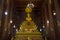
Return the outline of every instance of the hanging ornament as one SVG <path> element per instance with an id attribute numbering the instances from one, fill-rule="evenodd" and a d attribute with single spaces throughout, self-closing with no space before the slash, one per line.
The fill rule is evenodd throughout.
<path id="1" fill-rule="evenodd" d="M 27 6 L 27 7 L 32 8 L 34 8 L 34 5 L 31 1 Z"/>

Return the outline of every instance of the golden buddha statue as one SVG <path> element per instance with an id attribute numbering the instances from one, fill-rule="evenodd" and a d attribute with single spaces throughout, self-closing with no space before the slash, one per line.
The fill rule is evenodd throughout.
<path id="1" fill-rule="evenodd" d="M 32 13 L 32 8 L 28 8 L 28 6 L 25 10 L 27 14 L 26 20 L 24 21 L 23 22 L 20 26 L 20 29 L 17 33 L 16 31 L 15 40 L 42 40 L 42 36 L 40 32 L 38 30 L 36 25 L 33 21 L 30 15 L 31 11 Z"/>
<path id="2" fill-rule="evenodd" d="M 30 17 L 30 13 L 27 13 L 27 17 L 26 17 L 26 20 L 22 23 L 22 25 L 20 26 L 20 30 L 19 30 L 21 32 L 22 31 L 22 32 L 37 32 L 37 28 L 34 22 L 32 21 L 32 18 Z M 29 10 L 26 8 L 26 10 L 28 10 L 30 12 L 29 10 L 32 10 L 29 8 Z"/>

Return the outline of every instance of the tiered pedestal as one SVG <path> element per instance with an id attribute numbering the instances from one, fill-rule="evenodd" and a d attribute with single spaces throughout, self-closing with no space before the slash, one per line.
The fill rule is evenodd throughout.
<path id="1" fill-rule="evenodd" d="M 18 32 L 17 34 L 16 32 L 15 40 L 43 40 L 42 35 L 40 32 Z"/>

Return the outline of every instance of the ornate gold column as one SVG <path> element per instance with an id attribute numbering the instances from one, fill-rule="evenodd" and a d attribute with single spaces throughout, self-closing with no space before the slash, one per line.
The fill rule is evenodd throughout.
<path id="1" fill-rule="evenodd" d="M 47 22 L 45 22 L 49 19 L 48 18 L 47 14 L 48 16 L 47 12 L 48 14 L 47 9 L 47 4 L 45 0 L 44 1 L 42 5 L 42 13 L 43 23 L 42 28 L 43 26 L 43 39 L 46 40 L 47 40 L 48 34 L 48 29 L 49 29 L 47 25 Z"/>
<path id="2" fill-rule="evenodd" d="M 56 15 L 53 17 L 54 19 L 55 31 L 56 40 L 60 40 L 60 9 L 58 4 L 58 0 L 54 0 L 54 2 L 53 0 L 54 4 L 55 10 L 54 8 Z"/>
<path id="3" fill-rule="evenodd" d="M 2 18 L 3 10 L 4 0 L 0 0 L 0 40 L 2 40 L 2 33 L 3 29 L 2 24 Z"/>
<path id="4" fill-rule="evenodd" d="M 45 11 L 46 9 L 45 13 L 46 21 L 45 19 L 46 23 L 45 26 L 46 24 L 46 29 L 48 30 L 46 30 L 48 34 L 47 37 L 48 35 L 47 39 L 50 40 L 55 40 L 55 34 L 53 21 L 51 9 L 51 0 L 47 0 L 45 1 L 46 3 Z"/>
<path id="5" fill-rule="evenodd" d="M 2 12 L 1 17 L 2 15 L 1 20 L 1 28 L 0 26 L 1 30 L 0 28 L 1 32 L 1 40 L 4 40 L 8 38 L 10 30 L 10 20 L 12 16 L 10 15 L 12 15 L 11 12 L 12 14 L 11 9 L 11 4 L 10 6 L 11 0 L 3 0 L 2 3 L 3 7 L 2 5 L 2 11 L 1 9 Z"/>
<path id="6" fill-rule="evenodd" d="M 8 32 L 7 27 L 8 27 L 8 18 L 10 18 L 8 17 L 9 16 L 9 13 L 8 10 L 9 10 L 9 5 L 8 4 L 9 4 L 7 0 L 4 1 L 4 9 L 3 9 L 4 11 L 3 11 L 3 15 L 5 16 L 1 19 L 4 20 L 2 21 L 4 24 L 1 25 L 3 26 L 2 40 L 5 40 L 7 37 L 6 33 Z M 4 18 L 4 19 L 3 19 Z M 3 21 L 4 21 L 4 22 Z M 5 36 L 6 36 L 6 37 Z"/>

